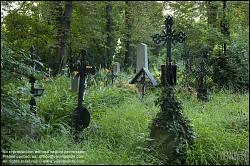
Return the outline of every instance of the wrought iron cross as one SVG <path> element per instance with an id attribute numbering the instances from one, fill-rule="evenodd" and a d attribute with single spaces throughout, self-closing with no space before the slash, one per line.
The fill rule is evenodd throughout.
<path id="1" fill-rule="evenodd" d="M 166 46 L 167 50 L 166 64 L 170 64 L 172 63 L 171 54 L 171 44 L 176 41 L 181 43 L 184 42 L 187 37 L 187 35 L 183 32 L 176 33 L 175 30 L 172 29 L 172 27 L 174 23 L 173 18 L 169 15 L 168 15 L 165 21 L 165 27 L 166 29 L 161 32 L 163 33 L 162 35 L 158 34 L 156 34 L 152 37 L 154 42 L 157 44 L 161 44 L 159 43 L 164 42 L 163 45 Z"/>

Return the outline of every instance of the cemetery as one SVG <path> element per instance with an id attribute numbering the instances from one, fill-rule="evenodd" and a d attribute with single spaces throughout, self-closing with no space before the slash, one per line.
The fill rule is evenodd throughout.
<path id="1" fill-rule="evenodd" d="M 249 165 L 249 1 L 244 1 L 1 1 L 1 164 L 8 165 L 138 165 Z"/>

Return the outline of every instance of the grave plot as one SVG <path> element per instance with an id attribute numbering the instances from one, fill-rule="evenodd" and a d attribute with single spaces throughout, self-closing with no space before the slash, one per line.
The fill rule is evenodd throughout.
<path id="1" fill-rule="evenodd" d="M 187 37 L 185 33 L 183 32 L 176 33 L 173 29 L 174 20 L 171 16 L 167 16 L 165 23 L 165 30 L 163 30 L 163 34 L 157 34 L 153 36 L 153 39 L 156 44 L 160 44 L 162 42 L 166 49 L 166 64 L 162 66 L 161 80 L 162 92 L 160 99 L 160 104 L 161 110 L 153 121 L 151 128 L 150 138 L 152 138 L 151 144 L 152 148 L 157 150 L 160 154 L 164 154 L 162 159 L 167 163 L 174 164 L 180 164 L 185 162 L 186 156 L 187 147 L 184 145 L 191 145 L 193 141 L 193 135 L 191 127 L 189 126 L 189 122 L 183 115 L 181 111 L 181 103 L 177 99 L 175 94 L 174 87 L 176 84 L 176 73 L 177 67 L 172 61 L 171 55 L 171 51 L 172 43 L 176 41 L 180 42 L 184 42 Z M 167 160 L 164 156 L 168 156 Z"/>

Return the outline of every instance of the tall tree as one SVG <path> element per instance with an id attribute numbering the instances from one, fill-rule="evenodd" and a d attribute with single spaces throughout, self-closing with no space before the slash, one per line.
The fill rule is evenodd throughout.
<path id="1" fill-rule="evenodd" d="M 226 14 L 227 10 L 227 1 L 222 1 L 223 5 L 223 17 L 221 23 L 221 31 L 223 34 L 225 38 L 225 39 L 229 37 L 229 27 L 227 17 L 226 18 L 227 12 Z M 225 40 L 224 39 L 223 48 L 223 53 L 226 54 L 226 48 L 227 48 Z"/>
<path id="2" fill-rule="evenodd" d="M 106 62 L 107 66 L 110 66 L 112 60 L 112 56 L 114 52 L 113 43 L 114 40 L 113 35 L 113 27 L 112 14 L 111 16 L 112 12 L 112 5 L 110 1 L 106 1 L 105 10 L 106 8 L 106 30 L 107 34 L 106 45 L 106 59 L 107 57 Z"/>
<path id="3" fill-rule="evenodd" d="M 218 11 L 218 4 L 215 2 L 210 1 L 206 1 L 207 13 L 207 20 L 208 26 L 211 30 L 212 29 L 216 28 L 217 19 Z M 212 32 L 214 31 L 210 31 L 210 32 L 208 35 L 208 39 L 209 45 L 213 48 L 215 44 L 214 40 L 214 36 L 211 33 Z"/>
<path id="4" fill-rule="evenodd" d="M 126 33 L 125 42 L 125 54 L 124 63 L 125 69 L 130 66 L 131 62 L 130 64 L 129 58 L 130 59 L 132 55 L 131 45 L 132 41 L 132 34 L 131 36 L 132 28 L 132 23 L 131 10 L 132 6 L 131 3 L 133 2 L 129 1 L 125 1 L 125 28 L 126 30 L 125 35 Z"/>
<path id="5" fill-rule="evenodd" d="M 55 1 L 55 7 L 57 16 L 56 19 L 57 34 L 58 44 L 56 47 L 56 64 L 54 74 L 59 74 L 62 68 L 67 57 L 66 56 L 67 42 L 69 35 L 70 26 L 73 7 L 72 1 L 65 1 L 65 7 L 64 14 L 62 8 L 61 1 Z"/>

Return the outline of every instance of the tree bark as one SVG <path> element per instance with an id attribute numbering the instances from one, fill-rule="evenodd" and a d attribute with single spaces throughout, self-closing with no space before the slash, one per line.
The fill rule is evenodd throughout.
<path id="1" fill-rule="evenodd" d="M 131 59 L 132 53 L 131 47 L 132 39 L 131 41 L 132 35 L 131 36 L 132 26 L 132 21 L 130 7 L 131 9 L 131 2 L 129 1 L 125 1 L 126 6 L 125 13 L 125 25 L 126 29 L 125 46 L 125 54 L 124 65 L 126 70 L 131 64 L 129 60 L 130 57 Z"/>
<path id="2" fill-rule="evenodd" d="M 111 13 L 112 13 L 112 6 L 110 1 L 106 1 L 106 30 L 107 34 L 106 45 L 106 62 L 105 62 L 107 66 L 110 66 L 112 61 L 112 56 L 114 52 L 113 43 L 114 39 L 113 38 L 113 25 Z"/>
<path id="3" fill-rule="evenodd" d="M 218 10 L 218 6 L 215 4 L 214 4 L 215 2 L 210 1 L 206 1 L 207 11 L 207 20 L 208 26 L 212 28 L 216 28 L 216 23 Z M 212 36 L 211 38 L 209 34 L 208 38 L 209 44 L 213 49 L 215 44 L 214 42 L 212 38 Z"/>
<path id="4" fill-rule="evenodd" d="M 229 27 L 228 22 L 226 16 L 227 5 L 227 1 L 223 1 L 223 17 L 221 23 L 221 31 L 224 35 L 225 39 L 224 39 L 223 48 L 223 54 L 226 55 L 226 50 L 227 48 L 225 40 L 227 38 L 229 37 Z"/>
<path id="5" fill-rule="evenodd" d="M 63 14 L 61 3 L 61 1 L 55 1 L 57 15 L 56 20 L 57 34 L 58 44 L 56 47 L 56 63 L 55 74 L 59 74 L 62 68 L 65 64 L 64 63 L 66 59 L 67 42 L 69 35 L 70 26 L 73 7 L 72 1 L 65 1 L 65 10 Z"/>

